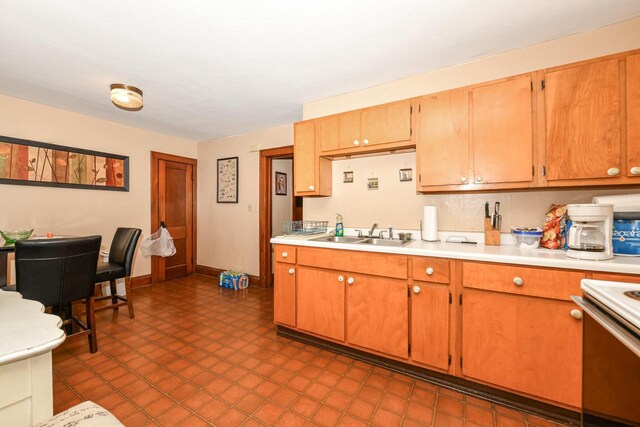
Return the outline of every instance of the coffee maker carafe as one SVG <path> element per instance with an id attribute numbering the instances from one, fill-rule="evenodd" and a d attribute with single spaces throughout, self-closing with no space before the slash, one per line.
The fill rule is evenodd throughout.
<path id="1" fill-rule="evenodd" d="M 590 260 L 605 260 L 613 258 L 612 241 L 613 209 L 613 204 L 569 204 L 567 212 L 573 223 L 568 234 L 568 249 L 566 255 L 572 258 Z"/>

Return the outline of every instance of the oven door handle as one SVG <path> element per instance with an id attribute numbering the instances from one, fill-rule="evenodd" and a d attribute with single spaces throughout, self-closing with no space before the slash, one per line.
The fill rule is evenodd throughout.
<path id="1" fill-rule="evenodd" d="M 597 322 L 606 330 L 616 337 L 623 344 L 639 357 L 640 357 L 640 340 L 602 312 L 592 303 L 578 296 L 571 296 L 571 299 L 586 313 Z"/>

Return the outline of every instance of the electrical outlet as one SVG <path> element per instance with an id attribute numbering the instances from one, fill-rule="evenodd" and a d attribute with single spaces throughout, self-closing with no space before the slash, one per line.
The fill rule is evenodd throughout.
<path id="1" fill-rule="evenodd" d="M 260 150 L 260 145 L 258 144 L 253 144 L 251 145 L 250 146 L 250 152 L 255 152 Z"/>

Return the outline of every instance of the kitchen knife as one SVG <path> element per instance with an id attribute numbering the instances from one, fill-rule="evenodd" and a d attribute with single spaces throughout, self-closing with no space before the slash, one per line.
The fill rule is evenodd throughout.
<path id="1" fill-rule="evenodd" d="M 490 218 L 489 206 L 489 202 L 485 202 L 485 218 Z"/>

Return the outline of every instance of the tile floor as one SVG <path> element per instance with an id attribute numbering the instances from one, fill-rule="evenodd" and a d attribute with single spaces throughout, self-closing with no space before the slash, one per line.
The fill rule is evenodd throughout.
<path id="1" fill-rule="evenodd" d="M 237 292 L 220 289 L 213 278 L 196 275 L 134 290 L 136 319 L 128 319 L 127 311 L 98 313 L 99 352 L 90 354 L 85 337 L 69 340 L 53 352 L 55 414 L 84 400 L 92 400 L 110 410 L 127 426 L 161 425 L 166 426 L 262 426 L 342 425 L 347 426 L 420 426 L 555 426 L 552 422 L 455 392 L 365 363 L 276 336 L 272 318 L 272 291 L 258 288 Z"/>

